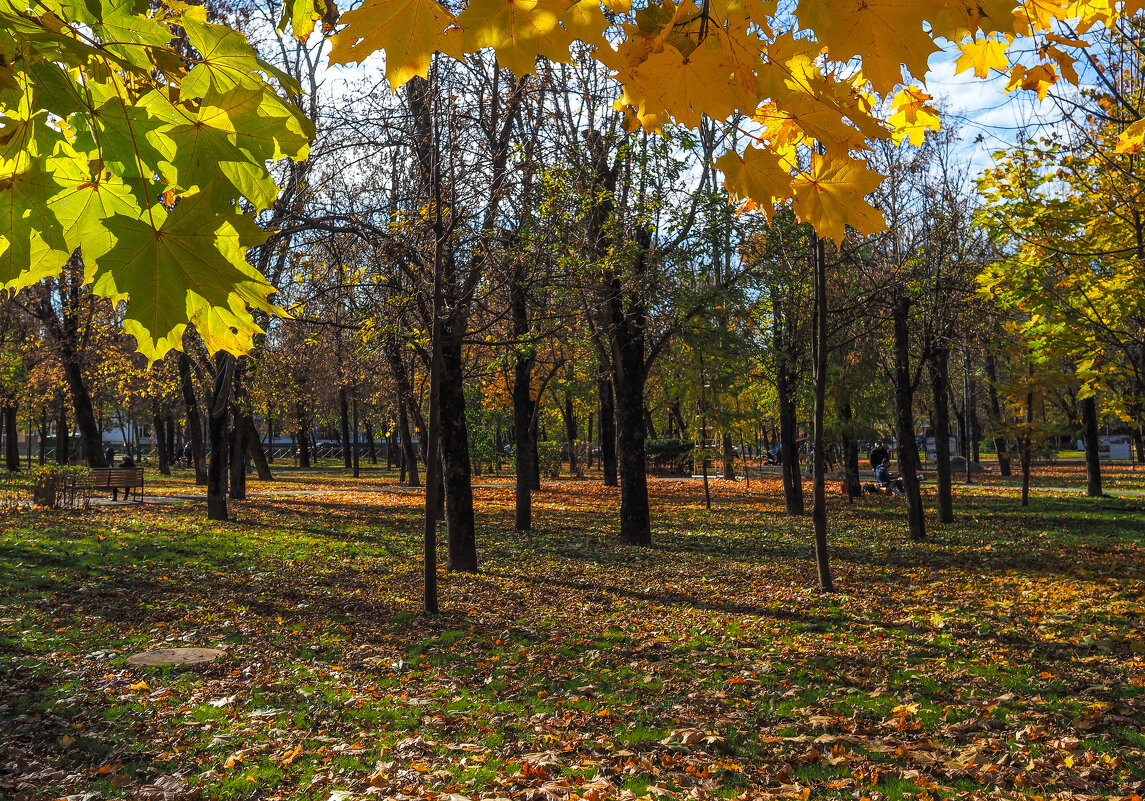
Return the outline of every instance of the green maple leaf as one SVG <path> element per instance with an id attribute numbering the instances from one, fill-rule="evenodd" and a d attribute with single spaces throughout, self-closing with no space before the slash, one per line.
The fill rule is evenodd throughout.
<path id="1" fill-rule="evenodd" d="M 181 82 L 181 95 L 186 98 L 207 96 L 210 91 L 222 95 L 238 86 L 250 88 L 259 88 L 265 84 L 257 73 L 261 73 L 274 77 L 288 93 L 297 94 L 302 90 L 292 77 L 258 58 L 242 34 L 224 26 L 211 24 L 197 24 L 186 28 L 188 39 L 200 54 L 201 59 Z"/>
<path id="2" fill-rule="evenodd" d="M 81 249 L 88 271 L 112 246 L 115 240 L 103 221 L 116 215 L 139 217 L 141 210 L 130 187 L 115 176 L 97 169 L 94 173 L 73 155 L 60 155 L 48 161 L 59 192 L 47 202 L 47 208 L 62 225 L 64 239 L 69 250 Z"/>
<path id="3" fill-rule="evenodd" d="M 0 172 L 0 290 L 17 291 L 59 272 L 70 255 L 60 224 L 48 208 L 48 200 L 60 189 L 51 177 L 34 164 L 19 174 L 4 176 Z"/>
<path id="4" fill-rule="evenodd" d="M 226 211 L 227 202 L 218 200 L 219 193 L 212 187 L 183 199 L 170 214 L 161 207 L 153 207 L 154 227 L 144 218 L 116 215 L 105 223 L 117 242 L 99 261 L 92 275 L 92 292 L 116 301 L 128 300 L 124 328 L 137 339 L 140 352 L 152 361 L 173 348 L 178 349 L 185 326 L 212 306 L 227 311 L 231 337 L 251 335 L 259 329 L 244 307 L 248 305 L 274 315 L 282 311 L 266 299 L 275 290 L 244 260 L 245 249 L 262 241 L 266 235 L 249 216 Z M 200 330 L 211 351 L 228 344 L 219 330 Z"/>

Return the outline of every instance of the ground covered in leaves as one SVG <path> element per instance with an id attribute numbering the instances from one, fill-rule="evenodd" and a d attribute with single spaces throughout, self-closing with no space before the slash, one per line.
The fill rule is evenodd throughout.
<path id="1" fill-rule="evenodd" d="M 704 510 L 699 481 L 653 480 L 654 548 L 637 550 L 615 544 L 618 495 L 590 480 L 561 480 L 537 494 L 537 531 L 529 538 L 512 532 L 512 487 L 502 478 L 477 491 L 482 573 L 442 575 L 443 612 L 430 618 L 420 614 L 420 493 L 396 487 L 392 474 L 362 481 L 327 475 L 293 482 L 308 494 L 257 497 L 232 505 L 232 523 L 206 524 L 200 503 L 7 513 L 0 527 L 0 798 L 336 799 L 586 801 L 738 798 L 930 799 L 940 797 L 1137 798 L 1145 789 L 1144 498 L 1100 499 L 1042 491 L 1024 511 L 1013 487 L 959 488 L 957 523 L 932 527 L 928 543 L 906 540 L 903 510 L 895 498 L 832 499 L 831 538 L 838 594 L 816 591 L 809 519 L 783 515 L 778 481 L 713 482 L 714 510 Z M 127 656 L 158 645 L 225 649 L 223 660 L 197 667 L 136 667 Z"/>

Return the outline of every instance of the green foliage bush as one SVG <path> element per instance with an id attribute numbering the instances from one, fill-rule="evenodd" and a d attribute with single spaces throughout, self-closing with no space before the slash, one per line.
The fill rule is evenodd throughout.
<path id="1" fill-rule="evenodd" d="M 686 471 L 694 449 L 694 443 L 689 440 L 660 438 L 646 440 L 646 455 L 649 463 L 654 469 L 669 470 L 676 472 L 682 472 Z"/>

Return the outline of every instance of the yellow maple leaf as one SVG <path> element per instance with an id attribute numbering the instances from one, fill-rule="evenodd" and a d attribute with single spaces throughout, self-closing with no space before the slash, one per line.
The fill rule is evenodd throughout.
<path id="1" fill-rule="evenodd" d="M 883 215 L 867 202 L 865 196 L 877 188 L 884 176 L 867 169 L 865 163 L 846 156 L 815 155 L 810 174 L 797 176 L 793 184 L 795 214 L 800 221 L 812 224 L 820 236 L 842 242 L 847 225 L 864 234 L 870 234 L 885 229 Z"/>
<path id="2" fill-rule="evenodd" d="M 768 150 L 752 146 L 747 146 L 743 158 L 733 151 L 728 151 L 716 160 L 715 165 L 725 176 L 724 184 L 731 198 L 749 208 L 760 208 L 770 220 L 774 204 L 791 196 L 790 176 L 780 156 Z"/>
<path id="3" fill-rule="evenodd" d="M 569 47 L 574 39 L 559 23 L 567 8 L 561 0 L 472 0 L 467 8 L 458 15 L 458 21 L 462 28 L 462 49 L 466 52 L 475 52 L 488 46 L 496 51 L 500 65 L 510 69 L 519 77 L 534 72 L 537 57 L 542 56 L 554 61 L 570 61 Z"/>
<path id="4" fill-rule="evenodd" d="M 570 3 L 561 18 L 563 26 L 573 39 L 579 40 L 588 44 L 596 44 L 602 40 L 603 35 L 609 24 L 597 0 L 577 0 Z"/>
<path id="5" fill-rule="evenodd" d="M 644 99 L 643 105 L 648 111 L 665 110 L 681 124 L 691 127 L 699 127 L 702 113 L 721 120 L 735 112 L 738 96 L 731 78 L 734 69 L 726 55 L 714 39 L 686 55 L 670 44 L 648 58 L 634 73 L 631 87 L 626 86 L 626 91 L 637 90 Z"/>
<path id="6" fill-rule="evenodd" d="M 975 77 L 986 78 L 992 68 L 1003 72 L 1009 63 L 1006 55 L 1007 43 L 994 39 L 969 40 L 960 46 L 961 54 L 956 62 L 956 74 L 973 69 Z"/>
<path id="7" fill-rule="evenodd" d="M 902 64 L 914 75 L 925 75 L 929 56 L 939 49 L 923 26 L 930 6 L 917 0 L 836 0 L 830 3 L 819 0 L 801 0 L 796 13 L 801 27 L 814 31 L 818 41 L 827 47 L 832 59 L 843 62 L 857 56 L 862 57 L 863 71 L 877 91 L 886 92 L 902 82 Z"/>
<path id="8" fill-rule="evenodd" d="M 986 33 L 1010 30 L 1013 20 L 1014 0 L 949 0 L 932 11 L 928 17 L 933 33 L 954 42 L 958 42 L 967 36 L 975 36 L 979 31 Z"/>
<path id="9" fill-rule="evenodd" d="M 337 64 L 362 61 L 370 54 L 380 49 L 386 53 L 386 74 L 392 89 L 396 89 L 415 76 L 427 77 L 433 52 L 438 51 L 454 56 L 461 56 L 454 37 L 446 33 L 457 20 L 435 0 L 369 0 L 341 17 L 349 26 L 332 37 L 331 62 Z"/>
<path id="10" fill-rule="evenodd" d="M 914 86 L 905 88 L 897 93 L 892 103 L 893 112 L 887 120 L 893 129 L 892 138 L 897 145 L 904 138 L 909 138 L 911 144 L 917 147 L 923 143 L 926 130 L 938 130 L 940 126 L 940 118 L 938 113 L 930 104 L 931 96 Z"/>

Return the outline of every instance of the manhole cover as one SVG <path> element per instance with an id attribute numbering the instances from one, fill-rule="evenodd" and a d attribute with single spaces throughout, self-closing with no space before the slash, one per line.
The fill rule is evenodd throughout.
<path id="1" fill-rule="evenodd" d="M 196 664 L 212 661 L 224 655 L 223 651 L 210 648 L 160 648 L 149 650 L 129 656 L 128 661 L 133 664 L 148 666 Z"/>

